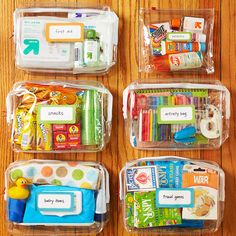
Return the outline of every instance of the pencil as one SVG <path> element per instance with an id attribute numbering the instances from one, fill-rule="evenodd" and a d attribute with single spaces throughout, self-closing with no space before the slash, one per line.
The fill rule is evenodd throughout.
<path id="1" fill-rule="evenodd" d="M 149 141 L 152 141 L 153 129 L 152 125 L 153 127 L 153 113 L 151 108 L 149 111 L 149 116 L 150 118 L 149 123 L 150 121 L 149 129 L 150 133 L 149 131 Z"/>
<path id="2" fill-rule="evenodd" d="M 141 108 L 139 115 L 139 140 L 141 143 L 142 139 L 142 131 L 143 119 L 142 121 L 143 117 L 142 114 L 142 110 Z"/>

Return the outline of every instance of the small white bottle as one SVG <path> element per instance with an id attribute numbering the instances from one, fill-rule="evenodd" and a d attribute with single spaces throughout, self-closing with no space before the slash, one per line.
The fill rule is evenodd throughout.
<path id="1" fill-rule="evenodd" d="M 86 38 L 84 42 L 84 62 L 87 66 L 97 64 L 99 60 L 100 52 L 100 48 L 99 43 L 96 37 L 96 31 L 91 29 L 90 29 L 86 31 Z"/>

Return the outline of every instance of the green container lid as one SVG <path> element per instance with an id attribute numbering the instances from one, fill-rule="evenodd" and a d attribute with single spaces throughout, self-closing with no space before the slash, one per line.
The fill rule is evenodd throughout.
<path id="1" fill-rule="evenodd" d="M 96 31 L 92 29 L 90 29 L 86 31 L 86 38 L 89 39 L 96 39 Z"/>

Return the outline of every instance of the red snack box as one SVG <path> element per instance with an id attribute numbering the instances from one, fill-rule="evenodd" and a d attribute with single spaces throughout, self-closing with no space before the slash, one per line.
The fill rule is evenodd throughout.
<path id="1" fill-rule="evenodd" d="M 68 124 L 67 127 L 68 139 L 69 143 L 71 140 L 71 142 L 75 142 L 80 144 L 81 142 L 81 135 L 80 124 Z"/>
<path id="2" fill-rule="evenodd" d="M 69 141 L 68 144 L 68 148 L 75 149 L 80 148 L 80 143 L 78 141 L 72 142 L 74 141 Z"/>
<path id="3" fill-rule="evenodd" d="M 67 132 L 63 131 L 57 131 L 59 132 L 55 132 L 53 133 L 54 147 L 55 150 L 62 149 L 67 149 L 68 147 L 67 143 L 68 141 L 68 137 Z"/>
<path id="4" fill-rule="evenodd" d="M 64 124 L 53 124 L 53 129 L 54 133 L 56 131 L 66 131 L 67 129 L 66 125 Z"/>

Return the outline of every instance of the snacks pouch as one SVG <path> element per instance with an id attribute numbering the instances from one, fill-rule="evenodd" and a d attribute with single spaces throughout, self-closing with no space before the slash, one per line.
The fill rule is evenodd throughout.
<path id="1" fill-rule="evenodd" d="M 201 80 L 196 83 L 192 80 L 186 80 L 186 83 L 173 83 L 173 80 L 161 80 L 156 83 L 142 83 L 135 82 L 129 85 L 123 92 L 123 113 L 127 128 L 127 132 L 132 146 L 139 149 L 174 149 L 219 148 L 223 142 L 227 139 L 229 131 L 230 105 L 230 94 L 227 88 L 222 85 L 219 81 L 214 81 Z"/>
<path id="2" fill-rule="evenodd" d="M 110 138 L 112 115 L 112 95 L 101 83 L 94 81 L 86 82 L 82 81 L 76 82 L 51 82 L 20 82 L 15 84 L 7 97 L 7 120 L 11 127 L 11 140 L 14 150 L 18 151 L 37 152 L 71 152 L 94 151 L 98 151 L 103 149 Z"/>
<path id="3" fill-rule="evenodd" d="M 16 48 L 16 64 L 19 68 L 30 71 L 60 72 L 77 74 L 80 73 L 103 73 L 116 63 L 116 55 L 118 40 L 118 16 L 106 6 L 100 9 L 92 8 L 20 8 L 15 10 L 14 15 L 14 36 Z"/>
<path id="4" fill-rule="evenodd" d="M 151 232 L 154 233 L 194 233 L 213 232 L 217 230 L 220 225 L 223 216 L 225 192 L 224 191 L 225 181 L 224 172 L 216 163 L 208 161 L 194 160 L 172 156 L 165 156 L 161 157 L 149 157 L 136 160 L 126 163 L 120 173 L 120 196 L 123 212 L 124 223 L 126 230 L 130 232 L 143 233 Z"/>
<path id="5" fill-rule="evenodd" d="M 101 231 L 108 219 L 109 205 L 109 178 L 107 170 L 101 165 L 95 162 L 72 162 L 39 160 L 31 160 L 29 161 L 21 161 L 12 163 L 6 171 L 5 175 L 6 185 L 6 190 L 5 195 L 7 210 L 7 217 L 10 231 L 13 233 L 19 233 L 30 225 L 29 234 L 31 229 L 40 234 L 44 234 L 48 232 L 54 233 L 56 229 L 59 234 L 63 235 L 66 233 L 73 233 L 75 229 L 80 233 L 97 233 Z"/>
<path id="6" fill-rule="evenodd" d="M 143 72 L 168 73 L 192 72 L 213 73 L 214 71 L 213 52 L 213 37 L 214 15 L 214 9 L 197 9 L 193 10 L 179 9 L 159 9 L 153 8 L 151 9 L 140 9 L 139 36 L 140 43 L 139 48 L 140 61 L 139 62 L 139 70 Z"/>

